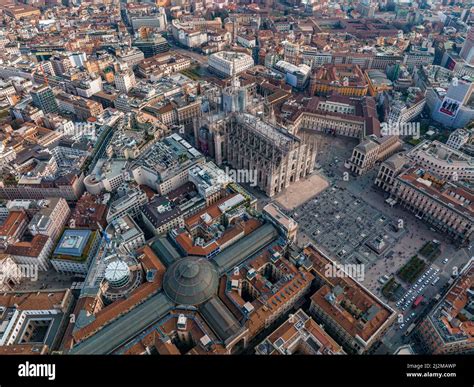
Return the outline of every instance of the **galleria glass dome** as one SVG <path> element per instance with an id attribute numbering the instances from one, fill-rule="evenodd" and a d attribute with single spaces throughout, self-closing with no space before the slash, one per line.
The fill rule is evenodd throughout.
<path id="1" fill-rule="evenodd" d="M 164 276 L 164 280 L 163 287 L 166 294 L 170 300 L 177 304 L 192 305 L 198 305 L 209 299 L 216 293 L 218 286 L 218 274 L 213 264 L 204 258 L 194 257 L 187 257 L 174 262 L 167 270 Z"/>

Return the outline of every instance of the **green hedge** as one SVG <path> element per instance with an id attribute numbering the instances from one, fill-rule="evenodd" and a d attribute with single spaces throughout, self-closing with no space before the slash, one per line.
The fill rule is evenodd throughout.
<path id="1" fill-rule="evenodd" d="M 413 283 L 418 277 L 421 273 L 426 268 L 426 264 L 424 260 L 415 255 L 397 272 L 398 277 L 399 277 L 406 282 Z"/>

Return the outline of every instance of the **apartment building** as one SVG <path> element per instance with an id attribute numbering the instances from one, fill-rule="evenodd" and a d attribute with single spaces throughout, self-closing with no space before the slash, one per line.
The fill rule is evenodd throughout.
<path id="1" fill-rule="evenodd" d="M 69 288 L 65 290 L 54 290 L 27 292 L 6 292 L 0 295 L 0 322 L 5 328 L 0 336 L 1 354 L 10 354 L 37 355 L 47 353 L 58 348 L 64 330 L 69 320 L 69 313 L 73 305 L 74 298 Z"/>
<path id="2" fill-rule="evenodd" d="M 463 354 L 474 354 L 474 344 L 472 326 L 472 321 L 465 316 L 472 316 L 472 307 L 474 300 L 474 293 L 472 289 L 472 285 L 474 278 L 474 259 L 471 259 L 462 270 L 451 287 L 448 291 L 417 328 L 416 335 L 419 339 L 422 346 L 427 353 L 432 354 L 456 355 Z"/>
<path id="3" fill-rule="evenodd" d="M 0 227 L 0 250 L 4 249 L 10 244 L 17 242 L 21 237 L 25 231 L 27 227 L 28 223 L 28 217 L 26 213 L 23 209 L 9 211 L 7 216 L 5 220 Z"/>
<path id="4" fill-rule="evenodd" d="M 341 355 L 345 353 L 341 346 L 335 342 L 333 338 L 319 325 L 300 308 L 296 313 L 290 315 L 289 319 L 287 320 L 274 331 L 267 336 L 261 343 L 257 345 L 255 351 L 257 355 L 293 355 L 297 354 L 312 355 Z"/>
<path id="5" fill-rule="evenodd" d="M 136 80 L 133 71 L 129 70 L 125 71 L 123 71 L 115 74 L 114 79 L 115 85 L 117 89 L 118 90 L 123 93 L 128 93 L 128 91 L 136 85 Z"/>
<path id="6" fill-rule="evenodd" d="M 31 221 L 28 225 L 28 229 L 32 235 L 42 234 L 47 235 L 54 241 L 58 238 L 64 227 L 70 215 L 70 210 L 66 200 L 63 198 L 50 198 L 48 199 L 38 201 L 38 205 L 40 206 L 40 210 L 34 215 Z"/>
<path id="7" fill-rule="evenodd" d="M 397 313 L 354 279 L 348 275 L 334 277 L 326 275 L 336 263 L 327 257 L 314 246 L 309 245 L 303 249 L 303 253 L 312 263 L 311 272 L 315 274 L 315 282 L 318 288 L 311 298 L 309 313 L 315 318 L 316 322 L 323 324 L 326 331 L 349 352 L 360 354 L 367 353 L 370 349 L 384 334 L 396 320 Z"/>
<path id="8" fill-rule="evenodd" d="M 50 266 L 49 258 L 54 246 L 52 239 L 46 235 L 38 234 L 33 237 L 31 241 L 20 241 L 10 245 L 6 248 L 5 253 L 11 256 L 15 263 L 20 264 L 37 266 L 39 270 L 46 271 Z"/>

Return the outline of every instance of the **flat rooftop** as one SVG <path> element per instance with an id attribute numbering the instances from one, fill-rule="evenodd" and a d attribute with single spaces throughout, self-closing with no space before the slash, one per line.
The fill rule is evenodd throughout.
<path id="1" fill-rule="evenodd" d="M 54 255 L 64 255 L 76 257 L 80 257 L 83 253 L 88 241 L 91 236 L 92 232 L 91 230 L 77 230 L 69 229 L 65 230 L 55 250 L 54 251 Z"/>

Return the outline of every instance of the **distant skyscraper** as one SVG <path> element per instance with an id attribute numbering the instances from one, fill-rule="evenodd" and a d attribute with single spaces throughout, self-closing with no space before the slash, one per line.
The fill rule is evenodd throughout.
<path id="1" fill-rule="evenodd" d="M 470 64 L 474 64 L 474 29 L 472 26 L 468 32 L 466 39 L 462 47 L 460 54 L 460 56 L 464 59 Z"/>
<path id="2" fill-rule="evenodd" d="M 32 99 L 34 105 L 42 110 L 45 114 L 50 113 L 57 113 L 59 110 L 59 108 L 52 90 L 49 86 L 42 86 L 35 89 L 31 92 Z"/>

